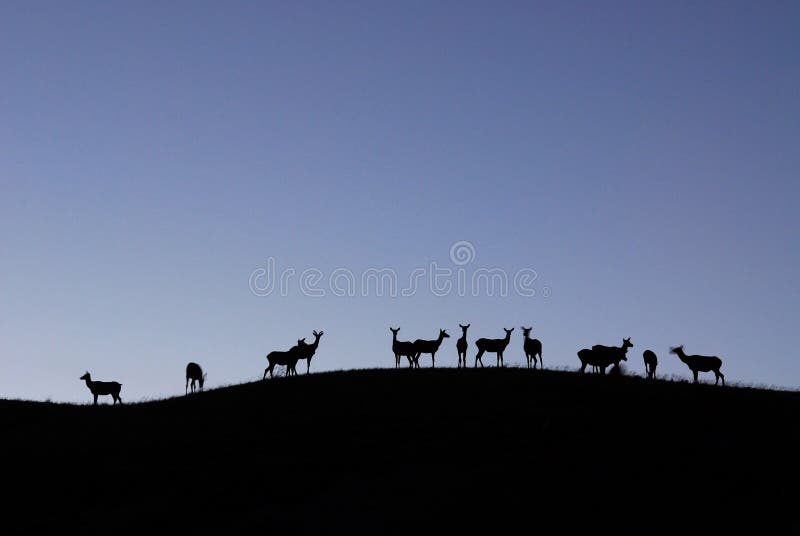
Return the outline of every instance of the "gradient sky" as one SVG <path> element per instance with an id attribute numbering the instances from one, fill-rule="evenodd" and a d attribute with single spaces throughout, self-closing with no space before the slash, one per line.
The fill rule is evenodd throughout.
<path id="1" fill-rule="evenodd" d="M 325 331 L 313 370 L 394 366 L 388 325 L 401 326 L 400 339 L 434 338 L 440 327 L 450 330 L 436 363 L 455 367 L 458 323 L 471 323 L 470 338 L 502 336 L 502 327 L 516 327 L 505 362 L 523 364 L 521 325 L 531 324 L 543 344 L 546 367 L 577 367 L 579 348 L 633 338 L 629 371 L 643 373 L 641 352 L 648 347 L 659 355 L 659 373 L 690 376 L 668 347 L 683 343 L 689 353 L 719 355 L 728 381 L 799 387 L 797 348 L 800 162 L 800 5 L 796 2 L 285 2 L 17 2 L 0 4 L 0 396 L 88 402 L 91 395 L 78 377 L 88 368 L 96 379 L 121 381 L 125 401 L 180 393 L 186 361 L 195 360 L 207 369 L 210 386 L 260 378 L 269 350 L 284 349 L 317 328 Z M 450 246 L 461 239 L 473 244 L 477 256 L 465 268 L 536 269 L 538 296 L 435 296 L 424 284 L 413 297 L 308 297 L 292 285 L 287 295 L 255 296 L 248 286 L 251 273 L 274 257 L 278 270 L 394 269 L 404 282 L 415 268 L 451 267 Z"/>

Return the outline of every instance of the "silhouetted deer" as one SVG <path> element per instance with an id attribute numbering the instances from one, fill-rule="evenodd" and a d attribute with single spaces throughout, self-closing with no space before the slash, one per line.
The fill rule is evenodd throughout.
<path id="1" fill-rule="evenodd" d="M 415 353 L 413 347 L 413 343 L 409 341 L 397 341 L 397 334 L 400 330 L 399 327 L 395 329 L 390 327 L 388 328 L 393 334 L 392 350 L 395 356 L 396 364 L 396 368 L 399 368 L 401 357 L 405 356 L 408 360 L 410 369 L 414 366 L 414 359 Z"/>
<path id="2" fill-rule="evenodd" d="M 528 368 L 531 368 L 532 363 L 535 370 L 537 361 L 536 357 L 538 353 L 540 364 L 540 368 L 543 368 L 542 345 L 538 339 L 533 339 L 529 338 L 532 327 L 524 328 L 526 327 L 522 327 L 524 338 L 524 344 L 523 346 Z"/>
<path id="3" fill-rule="evenodd" d="M 658 363 L 656 354 L 650 350 L 645 350 L 643 353 L 643 358 L 645 367 L 646 375 L 647 379 L 655 379 L 657 364 Z"/>
<path id="4" fill-rule="evenodd" d="M 322 331 L 318 332 L 313 330 L 313 334 L 315 338 L 314 342 L 310 344 L 303 343 L 299 359 L 307 359 L 307 375 L 310 370 L 310 364 L 311 360 L 315 354 L 321 337 L 325 333 Z M 300 341 L 298 341 L 298 346 L 300 346 Z"/>
<path id="5" fill-rule="evenodd" d="M 121 405 L 123 403 L 119 394 L 122 386 L 122 384 L 115 382 L 110 382 L 92 381 L 90 373 L 88 371 L 79 379 L 84 381 L 94 397 L 94 405 L 97 405 L 98 396 L 103 395 L 111 395 L 115 405 L 118 401 Z"/>
<path id="6" fill-rule="evenodd" d="M 591 350 L 587 349 L 583 349 L 578 352 L 578 356 L 582 364 L 580 372 L 584 372 L 587 365 L 597 366 L 600 370 L 600 374 L 604 375 L 607 367 L 613 364 L 618 367 L 621 360 L 627 360 L 626 355 L 627 349 L 634 347 L 629 338 L 623 340 L 623 345 L 620 347 L 612 347 L 600 345 L 593 346 Z"/>
<path id="7" fill-rule="evenodd" d="M 690 355 L 686 355 L 683 349 L 683 345 L 674 348 L 671 348 L 670 353 L 678 355 L 679 359 L 687 365 L 693 373 L 694 383 L 698 383 L 698 372 L 714 372 L 716 379 L 715 384 L 716 386 L 721 378 L 723 387 L 725 384 L 724 376 L 720 370 L 723 361 L 718 357 L 714 356 Z"/>
<path id="8" fill-rule="evenodd" d="M 203 391 L 204 384 L 206 377 L 201 368 L 197 363 L 191 362 L 186 365 L 186 385 L 185 394 L 188 394 L 189 384 L 191 380 L 191 390 L 194 394 L 196 382 L 199 382 L 199 389 Z"/>
<path id="9" fill-rule="evenodd" d="M 435 354 L 438 350 L 444 338 L 448 338 L 450 337 L 445 330 L 441 329 L 437 340 L 427 340 L 419 339 L 415 340 L 412 347 L 414 354 L 414 366 L 419 369 L 419 358 L 422 353 L 427 353 L 431 354 L 432 360 L 432 367 L 435 368 Z"/>
<path id="10" fill-rule="evenodd" d="M 466 335 L 467 337 L 467 331 L 471 324 L 467 324 L 466 326 L 459 324 L 459 326 L 462 330 L 462 336 L 458 339 L 456 344 L 458 355 L 458 368 L 461 368 L 462 362 L 465 369 L 467 365 L 466 358 L 467 360 L 467 353 L 468 345 Z"/>
<path id="11" fill-rule="evenodd" d="M 304 343 L 305 339 L 299 339 L 298 344 L 287 351 L 274 351 L 267 354 L 268 366 L 264 372 L 263 380 L 269 372 L 271 379 L 273 376 L 273 370 L 276 365 L 286 366 L 286 376 L 297 375 L 296 368 L 297 361 L 299 360 L 304 346 L 309 346 Z"/>
<path id="12" fill-rule="evenodd" d="M 510 334 L 513 332 L 514 328 L 509 329 L 503 328 L 506 333 L 505 339 L 491 339 L 481 338 L 476 341 L 476 345 L 479 351 L 478 352 L 475 359 L 475 368 L 480 360 L 480 362 L 483 368 L 482 356 L 484 352 L 497 353 L 497 366 L 500 367 L 503 363 L 503 353 L 510 341 Z"/>

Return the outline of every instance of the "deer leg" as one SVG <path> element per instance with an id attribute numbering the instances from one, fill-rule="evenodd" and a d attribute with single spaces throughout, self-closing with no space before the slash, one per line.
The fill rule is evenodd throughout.
<path id="1" fill-rule="evenodd" d="M 698 381 L 698 372 L 697 370 L 693 370 L 693 373 L 694 383 L 697 383 Z"/>
<path id="2" fill-rule="evenodd" d="M 434 351 L 431 355 L 432 359 L 432 368 L 435 368 L 435 353 Z"/>

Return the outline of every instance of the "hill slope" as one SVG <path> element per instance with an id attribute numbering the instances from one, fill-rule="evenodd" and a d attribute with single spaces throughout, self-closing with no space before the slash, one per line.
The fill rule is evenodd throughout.
<path id="1" fill-rule="evenodd" d="M 796 393 L 581 375 L 575 373 L 510 369 L 375 370 L 317 374 L 223 388 L 197 395 L 122 407 L 62 405 L 1 401 L 3 487 L 13 494 L 2 523 L 13 531 L 39 531 L 78 526 L 88 533 L 200 531 L 206 533 L 261 529 L 275 533 L 394 533 L 511 528 L 520 522 L 526 528 L 605 528 L 620 532 L 745 528 L 779 530 L 793 527 L 792 496 L 782 490 L 797 481 L 800 395 Z"/>

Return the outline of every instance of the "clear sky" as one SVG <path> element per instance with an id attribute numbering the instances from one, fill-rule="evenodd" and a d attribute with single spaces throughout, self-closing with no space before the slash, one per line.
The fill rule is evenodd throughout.
<path id="1" fill-rule="evenodd" d="M 683 342 L 688 353 L 719 355 L 728 381 L 800 387 L 800 358 L 797 353 L 800 161 L 800 4 L 793 2 L 41 2 L 0 3 L 0 396 L 86 402 L 90 395 L 78 378 L 87 368 L 96 379 L 121 381 L 126 401 L 181 393 L 185 362 L 196 360 L 208 371 L 210 386 L 261 378 L 267 351 L 287 348 L 316 329 L 325 331 L 312 370 L 394 367 L 389 326 L 401 326 L 400 339 L 435 338 L 440 327 L 449 331 L 436 363 L 455 367 L 458 323 L 471 323 L 469 338 L 501 337 L 503 327 L 515 327 L 505 362 L 523 364 L 521 325 L 533 325 L 548 367 L 576 367 L 578 349 L 632 337 L 629 370 L 643 373 L 641 354 L 647 347 L 659 354 L 660 372 L 688 377 L 688 370 L 667 349 Z M 476 269 L 495 268 L 512 278 L 521 270 L 535 270 L 534 296 L 479 292 L 434 292 L 428 281 L 432 261 L 470 279 Z M 404 288 L 417 268 L 426 272 L 412 296 L 391 296 L 358 288 L 354 296 L 335 296 L 329 276 L 345 268 L 358 280 L 371 268 L 393 270 Z M 285 293 L 258 290 L 269 258 L 278 272 L 295 269 Z M 324 297 L 308 296 L 297 279 L 307 269 L 319 270 Z M 468 240 L 466 264 L 451 260 L 451 245 Z"/>

